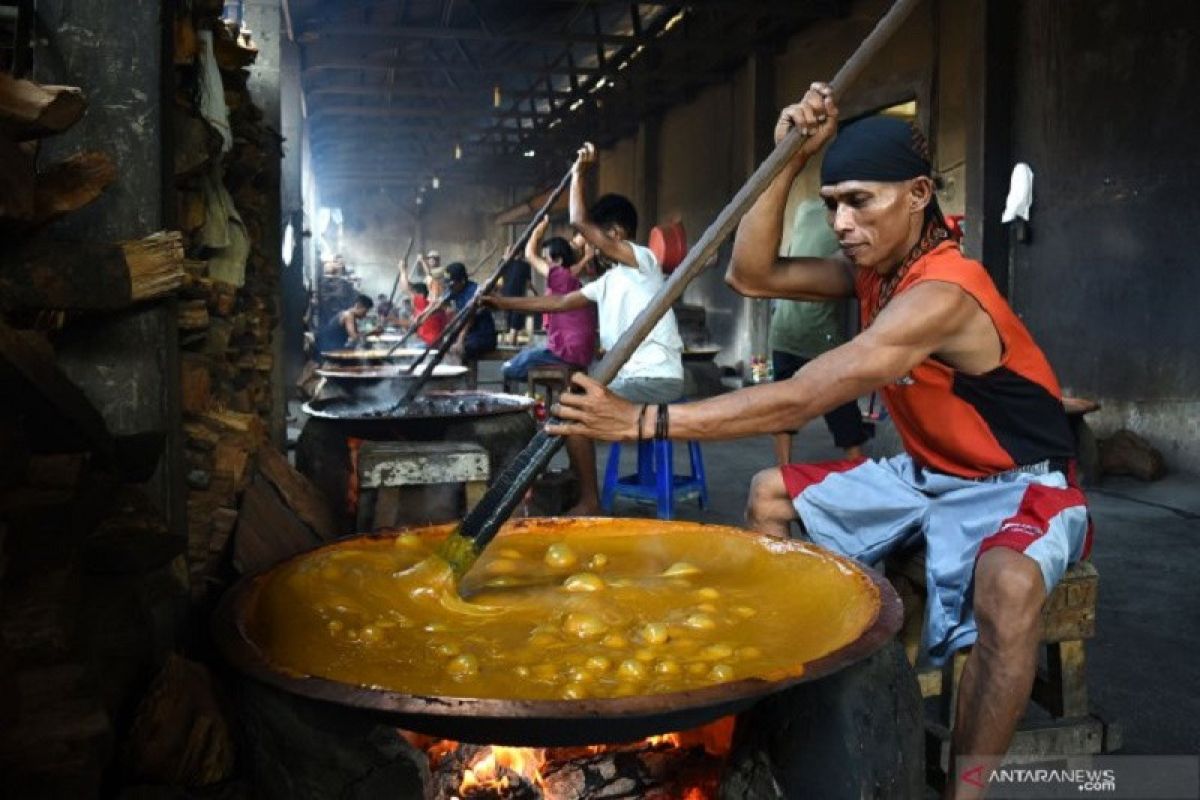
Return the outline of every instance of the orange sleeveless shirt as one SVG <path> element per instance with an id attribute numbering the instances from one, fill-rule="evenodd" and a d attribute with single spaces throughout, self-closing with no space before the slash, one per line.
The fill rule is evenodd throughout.
<path id="1" fill-rule="evenodd" d="M 999 292 L 981 264 L 964 257 L 955 243 L 945 241 L 913 263 L 894 290 L 893 297 L 926 280 L 952 283 L 971 295 L 991 318 L 1002 341 L 1003 353 L 1000 367 L 979 376 L 962 373 L 932 357 L 913 368 L 909 374 L 882 388 L 882 395 L 906 449 L 919 465 L 953 475 L 971 478 L 983 477 L 1049 459 L 1066 461 L 1074 456 L 1074 442 L 1062 404 L 1060 386 L 1044 354 Z M 881 276 L 870 270 L 858 270 L 855 281 L 863 328 L 870 326 L 882 283 Z"/>

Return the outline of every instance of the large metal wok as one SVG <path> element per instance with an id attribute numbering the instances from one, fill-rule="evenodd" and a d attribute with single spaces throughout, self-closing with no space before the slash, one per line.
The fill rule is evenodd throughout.
<path id="1" fill-rule="evenodd" d="M 407 365 L 399 364 L 365 365 L 353 364 L 335 364 L 318 368 L 317 373 L 342 394 L 356 398 L 368 399 L 375 397 L 394 403 L 406 393 L 411 385 L 425 373 L 422 367 L 410 373 Z M 463 366 L 437 365 L 425 385 L 429 389 L 456 389 L 465 387 L 468 368 Z M 329 396 L 324 392 L 320 392 L 321 397 Z"/>
<path id="2" fill-rule="evenodd" d="M 322 360 L 332 365 L 367 365 L 376 366 L 386 364 L 400 364 L 410 362 L 425 352 L 424 348 L 398 348 L 393 350 L 387 345 L 380 343 L 369 348 L 359 349 L 345 349 L 325 351 L 321 355 Z"/>
<path id="3" fill-rule="evenodd" d="M 902 624 L 902 605 L 890 584 L 875 572 L 846 559 L 835 557 L 848 572 L 866 577 L 878 597 L 878 612 L 857 639 L 808 663 L 798 664 L 790 676 L 778 680 L 748 679 L 674 693 L 591 700 L 511 700 L 416 695 L 359 686 L 328 679 L 294 674 L 270 662 L 248 633 L 256 604 L 270 570 L 241 579 L 223 598 L 214 618 L 213 630 L 218 645 L 228 660 L 248 675 L 290 693 L 386 716 L 388 724 L 431 735 L 463 741 L 524 746 L 569 746 L 630 741 L 657 734 L 697 727 L 726 715 L 742 711 L 769 696 L 796 684 L 824 677 L 875 652 L 894 636 Z M 548 518 L 521 520 L 505 525 L 500 537 L 551 526 L 559 530 L 577 525 L 645 526 L 647 538 L 665 526 L 682 524 L 647 520 L 573 520 Z M 811 549 L 815 546 L 797 541 L 766 539 L 750 532 L 738 531 L 747 541 L 781 551 Z M 443 535 L 450 525 L 420 530 L 421 535 Z"/>

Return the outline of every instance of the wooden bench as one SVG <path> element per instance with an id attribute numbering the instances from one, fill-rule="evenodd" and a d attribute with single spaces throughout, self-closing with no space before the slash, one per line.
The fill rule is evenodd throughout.
<path id="1" fill-rule="evenodd" d="M 1086 755 L 1110 752 L 1121 747 L 1120 725 L 1105 721 L 1089 709 L 1086 676 L 1085 641 L 1095 636 L 1096 604 L 1099 574 L 1089 561 L 1070 566 L 1043 606 L 1040 663 L 1031 698 L 1031 711 L 1019 725 L 1006 758 L 1013 761 L 1029 760 L 1046 755 Z M 936 787 L 944 780 L 959 683 L 970 648 L 955 653 L 944 666 L 918 669 L 918 678 L 923 698 L 938 698 L 932 709 L 927 703 L 926 734 L 927 773 Z M 925 600 L 925 560 L 923 552 L 887 561 L 886 572 L 905 605 L 905 621 L 900 636 L 910 663 L 915 663 L 920 652 Z"/>
<path id="2" fill-rule="evenodd" d="M 425 524 L 448 521 L 460 518 L 464 510 L 475 505 L 484 494 L 491 473 L 488 452 L 478 444 L 461 442 L 363 441 L 359 447 L 357 465 L 359 484 L 358 528 L 363 531 L 407 525 Z M 460 498 L 458 486 L 464 487 Z"/>

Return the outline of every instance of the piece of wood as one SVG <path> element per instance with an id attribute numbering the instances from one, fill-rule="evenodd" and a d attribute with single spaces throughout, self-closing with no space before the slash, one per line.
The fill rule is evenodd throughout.
<path id="1" fill-rule="evenodd" d="M 688 285 L 715 260 L 718 249 L 762 194 L 793 160 L 808 137 L 794 127 L 776 146 L 701 235 L 695 246 L 623 333 L 592 372 L 594 378 L 605 385 L 611 381 L 662 318 L 682 296 Z M 459 548 L 463 553 L 453 566 L 459 575 L 469 568 L 471 560 L 486 547 L 523 499 L 536 476 L 543 471 L 562 444 L 562 438 L 548 435 L 543 429 L 492 483 L 485 498 L 465 516 L 458 530 L 458 537 L 449 539 L 450 547 L 464 538 L 472 541 L 472 548 Z M 921 0 L 896 0 L 878 21 L 864 40 L 836 73 L 830 83 L 832 93 L 840 101 L 848 88 L 896 33 Z M 411 399 L 420 381 L 414 381 L 404 400 Z M 446 328 L 452 335 L 458 334 L 453 321 Z M 486 285 L 481 285 L 476 301 L 487 291 Z M 475 306 L 474 300 L 463 307 L 464 311 Z M 434 365 L 441 357 L 434 355 Z"/>
<path id="2" fill-rule="evenodd" d="M 87 106 L 81 90 L 75 87 L 42 85 L 26 80 L 17 79 L 6 73 L 0 72 L 0 133 L 13 140 L 23 141 L 62 132 L 73 126 L 82 116 Z"/>
<path id="3" fill-rule="evenodd" d="M 235 487 L 240 487 L 246 476 L 250 452 L 243 442 L 236 437 L 223 437 L 216 447 L 214 453 L 214 467 L 213 472 L 218 475 L 228 475 Z"/>
<path id="4" fill-rule="evenodd" d="M 221 152 L 222 140 L 220 133 L 202 119 L 176 107 L 173 119 L 175 145 L 174 160 L 174 173 L 177 180 L 191 178 L 206 172 Z"/>
<path id="5" fill-rule="evenodd" d="M 217 695 L 213 679 L 205 666 L 171 654 L 136 713 L 123 759 L 131 775 L 138 780 L 149 783 L 191 787 L 205 786 L 229 779 L 235 764 L 235 748 L 231 725 Z"/>
<path id="6" fill-rule="evenodd" d="M 34 212 L 36 177 L 35 154 L 28 145 L 15 142 L 0 136 L 0 220 L 13 220 L 27 222 L 33 219 Z"/>
<path id="7" fill-rule="evenodd" d="M 13 329 L 0 321 L 0 381 L 11 400 L 24 403 L 32 416 L 29 421 L 55 425 L 54 438 L 77 438 L 102 458 L 116 461 L 116 445 L 102 417 L 88 398 L 54 363 L 54 354 L 47 341 L 40 335 Z"/>
<path id="8" fill-rule="evenodd" d="M 207 300 L 200 299 L 184 301 L 179 304 L 177 324 L 180 331 L 192 331 L 208 329 L 210 322 Z"/>
<path id="9" fill-rule="evenodd" d="M 323 540 L 332 540 L 337 534 L 335 521 L 326 501 L 318 488 L 305 476 L 292 467 L 284 455 L 272 447 L 264 446 L 257 452 L 258 470 L 277 490 L 290 509 Z"/>
<path id="10" fill-rule="evenodd" d="M 212 400 L 212 384 L 209 360 L 202 355 L 191 353 L 183 353 L 181 360 L 181 401 L 182 409 L 185 414 L 201 414 L 210 407 Z"/>
<path id="11" fill-rule="evenodd" d="M 182 283 L 184 254 L 181 234 L 177 231 L 163 231 L 141 239 L 122 243 L 131 283 L 131 300 L 141 302 L 176 291 Z"/>
<path id="12" fill-rule="evenodd" d="M 194 63 L 198 52 L 196 30 L 190 15 L 183 13 L 175 15 L 173 35 L 174 44 L 173 51 L 174 63 L 178 66 L 186 66 Z"/>
<path id="13" fill-rule="evenodd" d="M 286 506 L 270 482 L 261 476 L 256 476 L 244 494 L 234 537 L 233 559 L 234 567 L 242 574 L 256 572 L 321 543 L 320 539 Z"/>
<path id="14" fill-rule="evenodd" d="M 182 282 L 182 241 L 179 232 L 162 232 L 143 239 L 118 243 L 83 243 L 40 238 L 17 250 L 0 263 L 0 296 L 9 308 L 45 308 L 65 310 L 119 310 L 177 289 Z"/>
<path id="15" fill-rule="evenodd" d="M 116 163 L 105 153 L 93 151 L 79 153 L 38 172 L 35 193 L 35 211 L 30 225 L 37 226 L 47 224 L 67 214 L 82 208 L 98 198 L 103 191 L 117 179 Z"/>
<path id="16" fill-rule="evenodd" d="M 85 668 L 79 663 L 62 663 L 57 666 L 20 670 L 13 679 L 21 704 L 19 719 L 0 727 L 0 774 L 4 775 L 4 793 L 10 797 L 95 797 L 111 757 L 115 737 L 109 716 L 90 689 Z"/>

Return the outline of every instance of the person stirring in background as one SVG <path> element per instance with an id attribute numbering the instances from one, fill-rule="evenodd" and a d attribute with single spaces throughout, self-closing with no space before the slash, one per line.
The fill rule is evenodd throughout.
<path id="1" fill-rule="evenodd" d="M 506 380 L 524 380 L 532 366 L 563 365 L 585 371 L 595 355 L 597 328 L 595 309 L 590 306 L 548 315 L 546 347 L 527 347 L 503 365 L 502 374 Z M 566 296 L 584 287 L 578 275 L 585 265 L 576 263 L 575 251 L 567 240 L 561 237 L 554 237 L 542 243 L 549 221 L 544 218 L 536 227 L 526 245 L 525 258 L 532 268 L 546 280 L 546 295 L 551 296 Z"/>
<path id="2" fill-rule="evenodd" d="M 596 261 L 611 265 L 598 279 L 568 294 L 528 298 L 486 297 L 483 302 L 498 309 L 556 313 L 584 309 L 594 304 L 598 312 L 600 342 L 605 349 L 612 348 L 665 282 L 662 271 L 651 249 L 633 242 L 638 226 L 637 210 L 628 198 L 614 194 L 603 195 L 588 209 L 585 199 L 585 174 L 596 159 L 595 147 L 588 142 L 577 153 L 570 190 L 570 223 L 596 250 Z M 638 346 L 608 388 L 613 393 L 632 403 L 644 404 L 672 403 L 683 394 L 682 342 L 673 311 L 668 311 Z M 580 501 L 569 513 L 573 515 L 594 515 L 600 512 L 594 444 L 585 437 L 567 436 L 566 447 L 580 482 Z"/>

